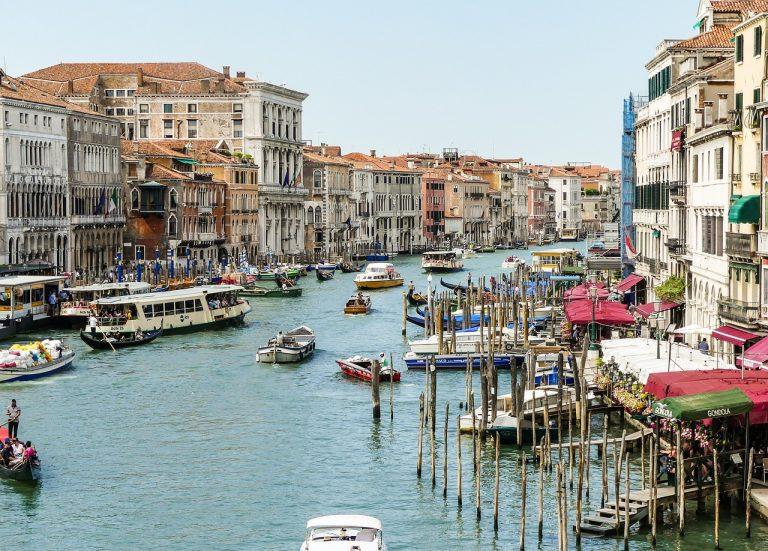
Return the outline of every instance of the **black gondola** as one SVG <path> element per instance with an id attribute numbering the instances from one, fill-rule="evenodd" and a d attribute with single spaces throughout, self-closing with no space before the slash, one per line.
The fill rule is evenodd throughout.
<path id="1" fill-rule="evenodd" d="M 106 336 L 102 334 L 95 336 L 89 331 L 81 331 L 80 336 L 82 340 L 92 348 L 102 350 L 107 350 L 137 346 L 151 342 L 162 334 L 162 328 L 152 331 L 148 331 L 139 339 L 134 338 L 130 339 L 114 340 L 107 340 Z"/>
<path id="2" fill-rule="evenodd" d="M 415 306 L 426 305 L 428 301 L 426 297 L 425 297 L 419 293 L 415 293 L 413 288 L 410 288 L 407 295 L 407 299 L 410 305 Z"/>
<path id="3" fill-rule="evenodd" d="M 355 265 L 348 263 L 344 262 L 340 264 L 340 270 L 344 273 L 354 273 L 362 271 L 362 266 L 355 264 Z"/>
<path id="4" fill-rule="evenodd" d="M 0 463 L 0 478 L 24 482 L 34 482 L 39 479 L 40 471 L 40 461 L 36 459 L 31 461 L 27 460 L 21 465 L 15 468 L 6 467 Z"/>
<path id="5" fill-rule="evenodd" d="M 333 272 L 319 269 L 315 270 L 317 278 L 320 281 L 327 281 L 333 279 Z"/>
<path id="6" fill-rule="evenodd" d="M 296 280 L 280 274 L 275 274 L 275 281 L 278 287 L 282 288 L 284 284 L 288 288 L 296 287 Z"/>
<path id="7" fill-rule="evenodd" d="M 441 277 L 440 282 L 442 286 L 448 289 L 465 293 L 468 287 L 464 285 L 445 282 Z M 485 292 L 490 292 L 490 288 L 485 287 Z M 477 287 L 473 287 L 473 291 L 477 291 Z"/>

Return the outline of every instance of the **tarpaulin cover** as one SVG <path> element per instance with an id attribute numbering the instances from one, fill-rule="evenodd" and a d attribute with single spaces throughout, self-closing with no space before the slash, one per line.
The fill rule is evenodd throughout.
<path id="1" fill-rule="evenodd" d="M 747 341 L 759 338 L 759 335 L 747 331 L 723 325 L 712 332 L 712 338 L 731 343 L 742 347 Z"/>
<path id="2" fill-rule="evenodd" d="M 598 301 L 594 306 L 594 322 L 609 325 L 631 325 L 635 323 L 634 316 L 627 310 L 627 306 L 621 303 L 608 301 Z M 575 300 L 565 305 L 565 315 L 569 322 L 577 325 L 590 324 L 593 320 L 593 301 L 586 299 Z"/>
<path id="3" fill-rule="evenodd" d="M 688 421 L 692 421 L 718 417 L 724 417 L 743 414 L 752 410 L 754 406 L 753 402 L 738 387 L 722 391 L 698 393 L 672 398 L 666 398 L 653 404 L 653 413 L 663 417 Z"/>
<path id="4" fill-rule="evenodd" d="M 620 282 L 616 286 L 615 290 L 618 292 L 625 292 L 629 290 L 641 282 L 644 281 L 644 277 L 636 274 L 630 274 Z"/>
<path id="5" fill-rule="evenodd" d="M 664 301 L 660 302 L 654 302 L 641 305 L 636 308 L 636 313 L 647 319 L 652 314 L 669 310 L 680 306 L 680 303 L 669 301 Z"/>
<path id="6" fill-rule="evenodd" d="M 745 351 L 743 356 L 745 368 L 759 369 L 764 363 L 768 362 L 768 337 L 766 337 L 750 347 Z"/>
<path id="7" fill-rule="evenodd" d="M 597 282 L 596 284 L 588 283 L 583 283 L 566 290 L 562 296 L 567 300 L 572 300 L 587 299 L 591 298 L 589 294 L 589 289 L 593 287 L 597 287 L 597 299 L 607 299 L 610 294 L 609 290 L 605 288 L 605 285 L 601 282 Z"/>

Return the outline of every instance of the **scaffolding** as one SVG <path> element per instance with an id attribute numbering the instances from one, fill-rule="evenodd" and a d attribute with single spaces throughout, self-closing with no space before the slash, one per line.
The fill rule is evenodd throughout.
<path id="1" fill-rule="evenodd" d="M 633 211 L 636 181 L 635 150 L 635 123 L 638 110 L 647 104 L 647 97 L 639 96 L 630 93 L 629 97 L 624 99 L 623 106 L 622 160 L 621 193 L 620 247 L 622 266 L 622 272 L 626 275 L 634 270 L 634 261 L 628 257 L 626 247 L 626 236 L 629 236 L 631 242 L 635 244 L 635 234 L 633 222 Z"/>

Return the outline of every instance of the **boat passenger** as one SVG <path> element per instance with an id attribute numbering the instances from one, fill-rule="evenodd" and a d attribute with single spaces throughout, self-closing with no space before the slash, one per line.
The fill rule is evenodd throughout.
<path id="1" fill-rule="evenodd" d="M 9 467 L 11 462 L 13 458 L 13 450 L 10 438 L 4 438 L 2 449 L 0 451 L 0 459 L 5 467 Z"/>
<path id="2" fill-rule="evenodd" d="M 25 460 L 34 461 L 37 457 L 37 453 L 31 442 L 32 441 L 27 441 L 24 446 L 25 447 L 23 455 Z"/>
<path id="3" fill-rule="evenodd" d="M 282 331 L 279 331 L 277 335 L 277 337 L 276 341 L 278 346 L 283 346 L 285 341 L 285 338 Z"/>

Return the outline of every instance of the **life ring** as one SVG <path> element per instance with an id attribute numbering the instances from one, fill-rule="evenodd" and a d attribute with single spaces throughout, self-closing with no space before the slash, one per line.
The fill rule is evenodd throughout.
<path id="1" fill-rule="evenodd" d="M 508 342 L 504 344 L 504 348 L 505 352 L 507 352 L 511 353 L 514 349 L 514 345 L 511 343 Z"/>

